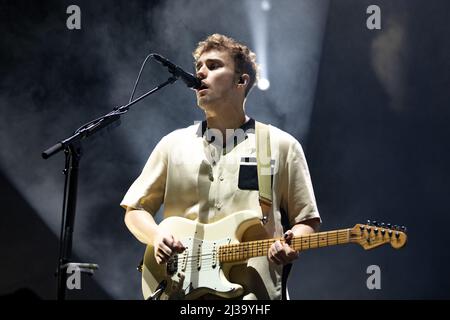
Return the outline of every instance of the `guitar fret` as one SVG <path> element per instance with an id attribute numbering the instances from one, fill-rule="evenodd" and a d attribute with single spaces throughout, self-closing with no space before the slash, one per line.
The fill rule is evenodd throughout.
<path id="1" fill-rule="evenodd" d="M 242 243 L 225 245 L 219 248 L 219 260 L 222 262 L 227 262 L 244 261 L 250 258 L 267 255 L 266 254 L 272 243 L 279 239 L 267 239 L 263 240 L 251 241 Z M 294 237 L 291 241 L 291 245 L 293 249 L 299 251 L 309 249 L 326 247 L 333 245 L 345 244 L 350 242 L 350 229 L 342 229 L 344 230 L 339 230 L 324 232 L 314 233 L 298 237 Z M 281 241 L 285 241 L 282 238 Z"/>
<path id="2" fill-rule="evenodd" d="M 349 235 L 349 230 L 337 230 L 339 231 L 321 232 L 323 233 L 312 234 L 305 236 L 297 237 L 293 239 L 293 246 L 295 250 L 302 250 L 314 248 L 323 247 L 334 245 L 348 243 L 350 240 Z"/>

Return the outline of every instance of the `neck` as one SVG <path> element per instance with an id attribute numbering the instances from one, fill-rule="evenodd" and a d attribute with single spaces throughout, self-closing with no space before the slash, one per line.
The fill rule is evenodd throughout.
<path id="1" fill-rule="evenodd" d="M 291 241 L 290 246 L 297 251 L 303 251 L 309 249 L 320 248 L 335 245 L 348 244 L 346 243 L 355 242 L 352 238 L 351 229 L 341 229 L 332 231 L 315 233 L 294 237 Z M 266 240 L 261 240 L 245 242 L 234 244 L 224 245 L 219 247 L 219 260 L 222 262 L 235 262 L 244 261 L 249 258 L 267 255 L 267 251 L 276 240 L 280 240 L 283 244 L 284 239 L 264 239 Z"/>
<path id="2" fill-rule="evenodd" d="M 245 114 L 243 106 L 235 108 L 220 108 L 212 110 L 206 110 L 205 113 L 208 128 L 213 128 L 221 131 L 223 137 L 225 137 L 226 129 L 236 129 L 242 126 L 245 122 L 249 120 L 249 117 Z"/>

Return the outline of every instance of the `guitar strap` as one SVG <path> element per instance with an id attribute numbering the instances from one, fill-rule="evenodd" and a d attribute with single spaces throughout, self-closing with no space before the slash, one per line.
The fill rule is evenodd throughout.
<path id="1" fill-rule="evenodd" d="M 264 224 L 267 223 L 272 206 L 272 179 L 271 156 L 270 139 L 269 126 L 260 122 L 256 121 L 255 126 L 257 165 L 259 196 L 259 202 L 262 210 L 263 218 L 262 220 Z"/>
<path id="2" fill-rule="evenodd" d="M 259 122 L 255 122 L 256 147 L 257 159 L 258 189 L 259 187 L 259 200 L 263 215 L 262 221 L 264 224 L 268 222 L 268 218 L 272 208 L 272 180 L 273 174 L 272 167 L 270 141 L 269 126 Z M 293 264 L 288 264 L 283 266 L 282 277 L 282 300 L 289 300 L 287 289 L 287 281 L 292 265 Z"/>

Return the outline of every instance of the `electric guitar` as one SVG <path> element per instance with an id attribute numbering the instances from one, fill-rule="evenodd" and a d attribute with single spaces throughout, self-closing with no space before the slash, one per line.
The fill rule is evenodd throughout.
<path id="1" fill-rule="evenodd" d="M 169 217 L 161 222 L 160 226 L 169 230 L 181 241 L 185 248 L 184 252 L 174 255 L 166 264 L 158 264 L 154 256 L 154 248 L 150 245 L 146 247 L 142 268 L 142 287 L 144 299 L 194 299 L 208 293 L 227 298 L 234 298 L 240 296 L 243 292 L 243 287 L 238 284 L 229 282 L 227 278 L 231 267 L 236 264 L 244 263 L 251 257 L 266 256 L 271 245 L 277 240 L 284 241 L 284 239 L 267 239 L 254 241 L 240 242 L 245 231 L 253 226 L 261 225 L 261 221 L 253 211 L 241 211 L 210 224 L 204 224 L 181 217 Z M 350 243 L 357 243 L 367 250 L 389 243 L 396 249 L 403 247 L 407 241 L 406 228 L 380 224 L 368 222 L 370 224 L 357 224 L 352 228 L 314 233 L 303 236 L 295 237 L 291 240 L 290 245 L 294 250 L 301 251 L 310 249 Z"/>

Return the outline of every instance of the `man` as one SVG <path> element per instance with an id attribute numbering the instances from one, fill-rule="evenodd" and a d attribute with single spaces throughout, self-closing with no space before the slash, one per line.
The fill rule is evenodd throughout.
<path id="1" fill-rule="evenodd" d="M 247 47 L 226 36 L 214 34 L 198 44 L 194 54 L 197 77 L 202 81 L 202 86 L 196 92 L 198 106 L 204 111 L 206 120 L 202 123 L 172 132 L 161 140 L 151 154 L 141 174 L 128 191 L 121 203 L 126 210 L 125 223 L 134 236 L 143 243 L 154 246 L 156 261 L 161 264 L 167 262 L 172 255 L 184 252 L 184 245 L 171 231 L 160 228 L 153 217 L 164 202 L 163 217 L 179 216 L 205 223 L 215 222 L 241 210 L 252 210 L 262 216 L 264 213 L 258 200 L 258 180 L 256 165 L 255 121 L 245 114 L 245 101 L 257 78 L 256 56 Z M 285 241 L 275 241 L 270 247 L 266 256 L 250 258 L 247 263 L 235 266 L 230 270 L 229 281 L 243 284 L 244 292 L 240 299 L 279 299 L 288 297 L 285 286 L 289 267 L 299 254 L 289 246 L 291 238 L 317 231 L 320 221 L 307 165 L 301 146 L 294 137 L 270 125 L 270 146 L 275 169 L 272 184 L 273 203 L 266 218 L 267 223 L 243 236 L 243 241 L 259 237 L 280 239 L 284 237 Z M 244 133 L 244 138 L 236 140 L 233 134 L 238 131 Z"/>

